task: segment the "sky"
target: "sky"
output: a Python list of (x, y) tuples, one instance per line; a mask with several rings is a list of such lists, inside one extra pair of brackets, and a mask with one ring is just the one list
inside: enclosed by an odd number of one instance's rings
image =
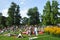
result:
[[(9, 15), (7, 14), (8, 10), (9, 6), (10, 8), (11, 2), (15, 2), (16, 4), (20, 6), (20, 13), (22, 17), (28, 17), (27, 14), (29, 8), (37, 7), (40, 14), (41, 13), (42, 15), (44, 7), (46, 3), (48, 0), (0, 0), (0, 12), (4, 14), (2, 15), (6, 17)], [(60, 0), (57, 0), (59, 4), (60, 4)], [(51, 1), (53, 0), (49, 0)], [(60, 7), (60, 6), (59, 5), (59, 7)]]

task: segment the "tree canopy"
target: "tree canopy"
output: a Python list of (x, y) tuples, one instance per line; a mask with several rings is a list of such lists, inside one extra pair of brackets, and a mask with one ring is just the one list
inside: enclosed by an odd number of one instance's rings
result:
[(58, 9), (59, 11), (58, 6), (59, 5), (57, 1), (53, 0), (52, 2), (52, 6), (50, 2), (51, 1), (47, 1), (46, 6), (44, 6), (43, 15), (43, 24), (46, 25), (55, 25), (59, 22), (57, 21), (59, 12)]
[(21, 18), (20, 14), (20, 10), (19, 7), (20, 9), (19, 5), (15, 4), (17, 3), (12, 2), (10, 8), (8, 10), (8, 16), (9, 14), (7, 24), (14, 25), (20, 25), (20, 18)]
[(32, 8), (31, 7), (28, 11), (27, 15), (29, 16), (29, 22), (28, 20), (29, 24), (34, 25), (35, 23), (35, 25), (40, 23), (39, 15), (38, 8), (36, 7)]

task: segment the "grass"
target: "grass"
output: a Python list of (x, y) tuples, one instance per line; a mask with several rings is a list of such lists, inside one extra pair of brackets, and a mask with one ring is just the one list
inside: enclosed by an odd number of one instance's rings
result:
[[(60, 40), (60, 38), (58, 37), (57, 37), (50, 35), (45, 34), (41, 34), (37, 36), (38, 38), (34, 40)], [(22, 35), (25, 37), (24, 38), (20, 38), (12, 37), (2, 36), (1, 34), (0, 39), (1, 40), (30, 40), (27, 38), (30, 38), (26, 35)]]
[(0, 40), (20, 40), (17, 38), (10, 37), (4, 36), (0, 36)]
[(2, 36), (1, 34), (0, 39), (1, 40), (28, 40), (28, 36), (25, 36), (24, 34), (24, 38), (18, 38), (14, 36), (10, 37), (6, 36)]
[(37, 40), (60, 40), (60, 38), (59, 37), (51, 36), (53, 35), (49, 35), (43, 34), (45, 35), (40, 35), (39, 34), (38, 39), (34, 39)]

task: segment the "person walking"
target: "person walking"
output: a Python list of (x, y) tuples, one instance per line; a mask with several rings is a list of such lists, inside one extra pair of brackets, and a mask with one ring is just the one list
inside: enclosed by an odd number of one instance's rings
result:
[(34, 33), (37, 37), (38, 33), (37, 30), (37, 26), (35, 24)]

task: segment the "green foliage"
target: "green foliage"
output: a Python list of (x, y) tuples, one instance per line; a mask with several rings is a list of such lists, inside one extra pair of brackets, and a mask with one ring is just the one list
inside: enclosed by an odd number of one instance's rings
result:
[(20, 19), (21, 17), (19, 13), (20, 12), (19, 7), (20, 9), (19, 5), (15, 4), (17, 3), (12, 2), (10, 8), (8, 10), (8, 15), (9, 15), (7, 19), (8, 19), (7, 22), (8, 25), (20, 25)]
[(22, 23), (23, 25), (27, 25), (28, 23), (28, 19), (29, 18), (26, 17), (22, 18)]
[(2, 16), (0, 16), (0, 28), (2, 28), (6, 27), (6, 17)]
[(60, 17), (58, 17), (58, 23), (60, 23)]
[[(59, 12), (58, 11), (58, 2), (53, 0), (52, 3), (52, 9), (51, 7), (53, 17), (50, 18), (52, 18), (51, 21), (52, 22), (54, 22), (52, 23), (56, 25), (57, 23), (58, 16), (57, 16)], [(53, 20), (54, 21), (52, 21), (52, 20)]]
[(50, 19), (51, 7), (50, 1), (47, 1), (46, 6), (44, 6), (43, 15), (42, 19), (43, 17), (43, 25), (49, 25), (50, 23)]
[(1, 20), (1, 24), (5, 27), (6, 27), (6, 17), (2, 16)]
[(28, 11), (27, 15), (29, 16), (29, 22), (28, 20), (29, 23), (27, 24), (33, 25), (41, 23), (40, 22), (38, 9), (37, 7), (33, 7), (35, 8), (30, 8)]
[(45, 25), (55, 25), (59, 22), (57, 21), (59, 12), (58, 11), (58, 2), (54, 0), (52, 2), (52, 6), (50, 2), (51, 1), (47, 1), (46, 6), (44, 6), (43, 14), (42, 18), (43, 18), (42, 22), (43, 21), (42, 23)]

